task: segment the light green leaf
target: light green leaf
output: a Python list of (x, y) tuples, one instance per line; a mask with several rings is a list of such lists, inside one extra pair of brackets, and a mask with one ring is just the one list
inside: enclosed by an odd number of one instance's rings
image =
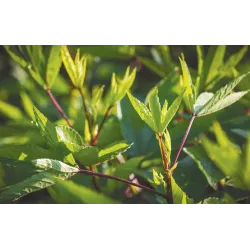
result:
[(37, 167), (41, 168), (45, 170), (49, 170), (52, 169), (58, 172), (63, 173), (76, 173), (78, 172), (78, 168), (70, 166), (60, 161), (55, 160), (51, 159), (43, 158), (41, 159), (37, 159), (30, 161)]
[(119, 101), (125, 96), (127, 91), (129, 91), (129, 90), (134, 82), (136, 75), (136, 68), (132, 71), (130, 75), (129, 74), (130, 68), (128, 67), (126, 71), (123, 79), (122, 80), (118, 80), (118, 88), (117, 95), (115, 97), (115, 102)]
[(18, 108), (10, 104), (0, 100), (0, 113), (1, 113), (11, 119), (16, 120), (20, 120), (24, 118), (25, 117), (21, 110)]
[(218, 73), (219, 68), (223, 65), (223, 61), (226, 50), (226, 46), (224, 45), (218, 45), (216, 49), (214, 54), (213, 59), (210, 65), (206, 80), (206, 83), (209, 83)]
[(200, 94), (197, 99), (194, 105), (194, 114), (197, 114), (202, 107), (214, 96), (214, 94), (209, 92), (204, 92)]
[(124, 142), (119, 142), (121, 143), (115, 143), (109, 146), (104, 149), (100, 150), (98, 154), (99, 160), (99, 162), (101, 162), (112, 159), (119, 154), (124, 152), (129, 149), (132, 145), (132, 144), (129, 145)]
[(183, 191), (178, 185), (175, 181), (176, 180), (172, 177), (171, 178), (172, 191), (173, 199), (174, 204), (182, 204), (193, 203), (193, 201), (189, 198), (187, 196), (185, 192), (183, 192)]
[(72, 128), (62, 125), (60, 125), (55, 127), (59, 140), (60, 141), (64, 142), (65, 146), (72, 152), (76, 152), (80, 151), (82, 145), (83, 147), (84, 143), (81, 137), (77, 131)]
[(195, 101), (196, 96), (195, 91), (195, 89), (193, 85), (191, 76), (187, 65), (183, 56), (182, 60), (181, 58), (179, 58), (181, 65), (183, 76), (183, 83), (184, 87), (186, 90), (184, 96), (186, 98), (188, 107), (190, 111), (193, 111), (193, 105)]
[(223, 99), (218, 102), (217, 102), (209, 109), (207, 109), (205, 113), (203, 112), (199, 113), (199, 116), (203, 115), (207, 115), (218, 111), (227, 107), (238, 101), (238, 100), (249, 92), (249, 90), (247, 91), (243, 91), (234, 93), (229, 95)]
[(72, 181), (64, 181), (57, 179), (55, 179), (55, 186), (52, 187), (53, 193), (52, 197), (57, 201), (62, 202), (67, 204), (71, 203), (75, 203), (77, 204), (81, 203), (94, 204), (117, 204), (118, 202), (106, 196), (105, 195), (92, 190), (84, 186), (77, 184)]
[(218, 90), (210, 100), (201, 108), (199, 110), (197, 113), (198, 116), (202, 116), (207, 115), (222, 109), (232, 104), (238, 100), (244, 95), (248, 92), (244, 91), (236, 93), (229, 95), (232, 90), (236, 87), (243, 78), (247, 76), (247, 74), (243, 74), (243, 75), (239, 77), (230, 83)]
[(43, 136), (45, 136), (48, 141), (52, 146), (56, 146), (58, 142), (58, 138), (56, 129), (54, 125), (49, 121), (47, 117), (45, 117), (34, 105), (34, 110), (35, 120), (37, 124), (37, 125), (41, 132)]
[(161, 107), (158, 95), (158, 89), (156, 88), (154, 88), (150, 93), (148, 98), (149, 106), (152, 116), (154, 120), (154, 122), (158, 130), (159, 131), (160, 131), (161, 123)]
[(156, 132), (158, 132), (157, 128), (156, 126), (152, 115), (148, 108), (141, 102), (130, 94), (128, 91), (127, 94), (129, 98), (132, 105), (137, 112), (141, 119), (146, 122), (151, 129)]
[(61, 50), (61, 46), (59, 45), (52, 45), (50, 51), (50, 52), (47, 63), (46, 74), (46, 83), (48, 88), (50, 89), (54, 83), (55, 80), (58, 74), (62, 64)]
[(67, 46), (66, 45), (62, 45), (61, 48), (62, 61), (63, 61), (65, 68), (73, 84), (76, 86), (76, 68), (73, 60), (70, 54)]
[(30, 97), (29, 96), (25, 91), (22, 91), (20, 94), (22, 101), (23, 107), (27, 115), (33, 120), (34, 120), (35, 116), (34, 118), (33, 106), (34, 106), (32, 101)]
[[(181, 95), (174, 100), (174, 101), (169, 108), (165, 114), (161, 113), (161, 123), (160, 132), (163, 133), (170, 122), (173, 118), (177, 112), (182, 100), (183, 96), (183, 95), (185, 91), (183, 91)], [(164, 110), (164, 106), (162, 110), (163, 112)]]
[(15, 46), (3, 45), (5, 49), (12, 59), (12, 60), (21, 66), (21, 67), (26, 68), (28, 66), (28, 62), (26, 61), (21, 57), (17, 54), (12, 51), (11, 48), (12, 48)]

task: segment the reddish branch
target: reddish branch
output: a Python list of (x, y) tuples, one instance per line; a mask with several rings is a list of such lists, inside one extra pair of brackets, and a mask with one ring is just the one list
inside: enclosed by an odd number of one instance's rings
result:
[(53, 104), (58, 111), (65, 120), (70, 127), (72, 128), (72, 125), (68, 119), (67, 115), (66, 115), (61, 107), (55, 98), (50, 90), (51, 89), (45, 89), (46, 92), (50, 98)]
[(191, 128), (193, 122), (196, 117), (196, 116), (197, 115), (193, 114), (191, 119), (190, 120), (188, 127), (185, 133), (180, 146), (176, 155), (174, 161), (172, 165), (173, 166), (177, 163), (179, 156), (185, 143)]
[(97, 144), (100, 134), (100, 133), (105, 122), (109, 114), (112, 107), (113, 106), (109, 106), (107, 110), (104, 115), (102, 122), (100, 124), (96, 135), (93, 139), (93, 140), (92, 144), (95, 145)]
[(142, 185), (138, 183), (135, 183), (131, 181), (117, 177), (104, 174), (90, 171), (90, 170), (79, 169), (78, 173), (81, 173), (89, 175), (96, 176), (108, 179), (110, 179), (125, 183), (131, 185), (135, 186), (148, 191), (162, 197), (166, 199), (167, 198), (166, 195), (155, 190), (146, 186)]

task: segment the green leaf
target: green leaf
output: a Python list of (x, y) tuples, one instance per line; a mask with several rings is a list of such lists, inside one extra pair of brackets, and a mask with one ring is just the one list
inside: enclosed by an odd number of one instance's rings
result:
[[(0, 202), (15, 201), (28, 194), (50, 186), (54, 184), (54, 178), (66, 179), (72, 176), (78, 172), (78, 168), (70, 166), (62, 162), (56, 160), (46, 159), (37, 159), (30, 162), (7, 160), (0, 161), (6, 166), (4, 174), (5, 175), (4, 184), (8, 186), (0, 190)], [(17, 175), (17, 177), (12, 177), (13, 173)], [(9, 167), (11, 171), (7, 171)]]
[(74, 157), (81, 162), (81, 164), (85, 165), (86, 166), (94, 165), (94, 164), (98, 163), (99, 160), (98, 155), (99, 151), (97, 147), (85, 146), (87, 147), (82, 147), (80, 151), (73, 153)]
[(72, 128), (62, 125), (60, 125), (55, 127), (59, 140), (59, 141), (64, 142), (65, 146), (72, 152), (76, 152), (80, 151), (82, 145), (83, 147), (84, 143), (81, 137), (77, 131)]
[(62, 202), (67, 204), (71, 203), (75, 203), (77, 204), (81, 203), (94, 204), (117, 204), (118, 202), (108, 197), (103, 194), (96, 192), (88, 188), (81, 185), (77, 184), (72, 181), (64, 181), (57, 179), (55, 179), (55, 186), (52, 187), (53, 193), (52, 197), (57, 201)]
[(182, 204), (193, 203), (193, 201), (189, 198), (187, 196), (185, 192), (183, 192), (183, 191), (178, 185), (175, 181), (175, 180), (172, 176), (171, 178), (172, 192), (174, 204)]
[(157, 133), (158, 132), (152, 115), (148, 108), (141, 102), (130, 94), (128, 91), (127, 94), (129, 98), (132, 105), (137, 112), (141, 119), (146, 122), (151, 129)]
[(161, 106), (159, 100), (158, 93), (158, 89), (156, 88), (154, 88), (150, 93), (148, 98), (149, 106), (152, 116), (154, 120), (154, 122), (158, 130), (158, 132), (160, 132), (161, 122)]
[(193, 105), (195, 101), (196, 97), (195, 90), (193, 85), (191, 76), (187, 65), (183, 56), (182, 60), (181, 58), (179, 58), (181, 65), (183, 76), (183, 83), (184, 87), (186, 90), (184, 95), (187, 100), (188, 107), (190, 111), (193, 111)]
[(139, 56), (137, 58), (149, 69), (153, 72), (160, 76), (161, 77), (165, 77), (166, 75), (166, 73), (163, 66), (158, 64), (152, 60), (150, 60), (150, 59)]
[(14, 47), (15, 46), (3, 45), (5, 49), (12, 59), (12, 60), (21, 66), (21, 67), (26, 68), (28, 66), (28, 62), (26, 61), (16, 53), (15, 53), (10, 49)]
[(50, 51), (50, 52), (47, 63), (46, 74), (46, 79), (47, 87), (50, 89), (54, 83), (55, 80), (60, 70), (62, 63), (61, 50), (61, 46), (59, 45), (52, 45)]
[(215, 187), (215, 186), (219, 180), (221, 180), (224, 176), (221, 172), (213, 163), (207, 156), (204, 150), (201, 146), (198, 145), (198, 146), (188, 148), (184, 148), (184, 152), (186, 152), (196, 163), (200, 170), (204, 175), (206, 178), (209, 184), (213, 187)]
[(52, 152), (50, 151), (33, 144), (26, 144), (24, 145), (7, 145), (9, 146), (0, 147), (0, 158), (3, 157), (5, 158), (18, 159), (22, 158), (22, 160), (32, 160), (41, 157), (52, 157), (54, 156)]
[(129, 72), (130, 68), (128, 67), (126, 71), (123, 79), (122, 80), (118, 80), (118, 88), (117, 95), (115, 97), (115, 102), (116, 102), (120, 100), (124, 97), (131, 87), (134, 82), (136, 75), (136, 68), (132, 71), (130, 75), (129, 76)]
[(52, 169), (58, 172), (63, 173), (76, 173), (78, 172), (78, 168), (70, 166), (60, 161), (55, 160), (51, 159), (44, 158), (42, 159), (36, 159), (31, 161), (35, 166), (43, 169), (46, 170)]
[(63, 61), (65, 68), (73, 84), (76, 86), (76, 68), (73, 60), (66, 45), (62, 45), (61, 48), (62, 61)]
[(198, 115), (196, 116), (202, 116), (210, 114), (222, 109), (232, 104), (238, 100), (243, 96), (248, 93), (248, 91), (244, 91), (236, 93), (229, 95), (232, 90), (236, 87), (243, 78), (247, 76), (247, 74), (243, 74), (243, 75), (239, 77), (230, 83), (218, 90), (214, 95), (204, 106), (200, 108), (196, 114)]
[(101, 162), (112, 159), (119, 154), (124, 152), (129, 149), (132, 145), (132, 144), (129, 145), (124, 142), (119, 142), (121, 143), (113, 143), (113, 144), (109, 146), (104, 149), (100, 150), (98, 154), (99, 160), (99, 162)]
[(23, 106), (24, 109), (27, 115), (33, 120), (34, 120), (34, 116), (33, 107), (34, 106), (32, 101), (30, 97), (29, 96), (25, 91), (22, 91), (20, 94), (22, 100)]
[(45, 117), (34, 105), (34, 110), (35, 120), (37, 124), (37, 125), (41, 132), (43, 136), (45, 136), (48, 141), (52, 146), (56, 146), (58, 143), (58, 138), (56, 129), (54, 125), (49, 121), (47, 117)]
[(4, 189), (0, 194), (0, 203), (3, 203), (11, 201), (15, 201), (28, 194), (48, 187), (54, 184), (54, 180), (52, 179), (50, 174), (46, 172), (40, 172), (24, 180), (19, 182), (14, 185), (9, 187), (8, 189)]
[(0, 113), (1, 113), (6, 116), (10, 118), (11, 119), (16, 120), (20, 120), (24, 118), (24, 115), (20, 109), (12, 105), (0, 100)]
[(219, 68), (223, 65), (223, 61), (226, 50), (226, 45), (218, 45), (216, 49), (214, 54), (213, 59), (210, 65), (206, 80), (206, 83), (209, 83), (218, 73)]
[(199, 112), (200, 108), (201, 110), (202, 108), (214, 95), (213, 93), (208, 92), (204, 92), (200, 94), (197, 99), (194, 105), (194, 112), (195, 114)]
[(161, 123), (160, 132), (163, 133), (170, 122), (173, 118), (177, 112), (182, 100), (183, 96), (183, 95), (185, 91), (184, 90), (180, 96), (176, 98), (167, 111), (168, 112), (163, 113), (163, 112), (165, 108), (163, 105), (163, 107), (161, 115)]

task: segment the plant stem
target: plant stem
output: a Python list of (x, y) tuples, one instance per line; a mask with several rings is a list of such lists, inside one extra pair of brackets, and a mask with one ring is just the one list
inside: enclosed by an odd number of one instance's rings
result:
[(79, 169), (78, 173), (88, 174), (89, 175), (96, 176), (108, 179), (110, 179), (125, 183), (131, 185), (135, 186), (148, 191), (158, 195), (166, 199), (166, 195), (155, 190), (146, 186), (132, 182), (133, 181), (128, 181), (128, 180), (117, 177), (104, 174), (90, 171), (90, 170)]
[(50, 98), (53, 104), (58, 111), (65, 120), (67, 123), (71, 128), (73, 127), (69, 120), (68, 119), (67, 115), (65, 113), (55, 98), (50, 90), (51, 89), (46, 88), (48, 89), (45, 89), (46, 92)]
[(167, 179), (167, 196), (166, 198), (169, 204), (173, 204), (172, 186), (171, 182), (171, 178), (172, 174), (170, 170), (169, 172), (169, 165), (166, 154), (164, 147), (164, 144), (162, 138), (162, 134), (160, 134), (158, 135), (159, 139), (158, 140), (160, 149), (161, 151), (162, 158), (165, 171)]
[[(99, 191), (100, 191), (100, 189), (98, 185), (97, 180), (94, 175), (92, 175), (93, 183), (95, 187), (96, 190)], [(94, 173), (94, 167), (92, 164), (90, 167), (90, 171)]]
[(89, 114), (86, 103), (85, 98), (83, 94), (83, 92), (81, 88), (78, 88), (78, 90), (81, 96), (83, 104), (85, 116), (87, 120), (88, 124), (91, 137), (91, 145), (93, 141), (92, 134), (92, 126)]
[(102, 122), (100, 124), (96, 135), (93, 139), (93, 140), (92, 144), (95, 145), (97, 144), (100, 134), (102, 128), (109, 114), (112, 107), (113, 106), (109, 106), (104, 115)]
[(183, 138), (181, 144), (175, 157), (174, 161), (172, 165), (173, 166), (177, 163), (179, 156), (185, 143), (191, 128), (193, 122), (196, 117), (196, 116), (197, 115), (193, 114), (189, 122), (189, 124), (187, 128)]

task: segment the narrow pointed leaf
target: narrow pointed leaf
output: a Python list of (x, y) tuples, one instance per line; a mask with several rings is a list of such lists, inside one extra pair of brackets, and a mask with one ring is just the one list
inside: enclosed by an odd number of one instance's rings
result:
[(158, 131), (160, 131), (161, 123), (161, 107), (158, 95), (158, 90), (159, 89), (155, 88), (150, 92), (148, 99), (149, 105), (150, 110), (154, 120), (155, 124), (157, 127)]
[(162, 114), (161, 119), (162, 119), (161, 122), (161, 127), (160, 132), (163, 133), (166, 128), (177, 112), (180, 105), (183, 97), (184, 91), (183, 92), (180, 96), (175, 99), (175, 100), (171, 105), (165, 114)]
[(132, 105), (137, 112), (141, 119), (146, 122), (151, 129), (156, 132), (158, 132), (152, 115), (148, 108), (141, 102), (130, 94), (128, 91), (127, 94), (129, 98)]
[(50, 51), (50, 52), (47, 63), (46, 72), (46, 79), (47, 87), (50, 88), (51, 88), (54, 83), (57, 76), (61, 67), (62, 63), (61, 50), (61, 46), (59, 45), (52, 45)]
[(203, 92), (205, 93), (201, 93), (198, 97), (194, 105), (194, 114), (197, 114), (202, 107), (214, 96), (214, 94), (209, 92)]
[(62, 44), (61, 49), (62, 60), (68, 74), (73, 84), (76, 86), (76, 70), (74, 62), (70, 54), (67, 46)]
[[(201, 116), (209, 114), (217, 111), (221, 109), (230, 105), (238, 100), (244, 95), (248, 92), (242, 91), (244, 92), (239, 92), (240, 94), (235, 93), (231, 95), (229, 95), (232, 90), (236, 87), (243, 78), (247, 76), (247, 74), (243, 74), (243, 75), (239, 77), (230, 83), (218, 90), (214, 95), (197, 113), (198, 116)], [(228, 95), (230, 96), (224, 102), (224, 100)]]

